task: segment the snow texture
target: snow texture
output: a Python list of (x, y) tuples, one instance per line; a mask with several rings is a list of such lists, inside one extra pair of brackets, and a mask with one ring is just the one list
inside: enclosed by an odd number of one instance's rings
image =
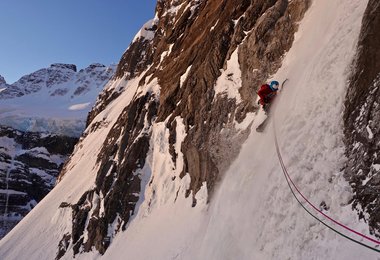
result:
[[(379, 259), (378, 254), (335, 234), (309, 216), (297, 203), (292, 196), (282, 174), (273, 143), (273, 122), (268, 123), (266, 132), (260, 134), (253, 130), (260, 123), (259, 115), (254, 118), (251, 134), (214, 195), (210, 206), (205, 203), (207, 192), (205, 185), (196, 195), (199, 202), (195, 208), (191, 207), (191, 196), (185, 198), (182, 193), (189, 184), (188, 175), (181, 179), (177, 177), (182, 163), (180, 144), (185, 136), (181, 117), (177, 117), (177, 143), (175, 149), (178, 154), (177, 167), (173, 167), (168, 150), (168, 131), (162, 122), (154, 125), (149, 155), (141, 174), (145, 192), (140, 198), (138, 210), (125, 231), (115, 237), (103, 257), (95, 252), (78, 255), (76, 259), (294, 259)], [(348, 70), (354, 55), (362, 18), (367, 1), (361, 0), (314, 1), (301, 24), (293, 46), (284, 59), (282, 68), (272, 78), (280, 80), (291, 78), (286, 88), (282, 91), (273, 109), (281, 151), (290, 175), (306, 196), (316, 205), (326, 203), (328, 215), (353, 228), (368, 235), (368, 226), (359, 220), (349, 203), (353, 192), (343, 178), (341, 169), (345, 160), (341, 118)], [(14, 229), (0, 242), (0, 259), (54, 259), (60, 237), (71, 230), (71, 208), (58, 208), (62, 201), (75, 203), (84, 190), (90, 189), (95, 180), (97, 155), (107, 134), (126, 104), (130, 102), (138, 89), (139, 78), (127, 82), (122, 79), (110, 83), (113, 88), (124, 87), (125, 91), (95, 118), (93, 122), (103, 122), (103, 127), (87, 136), (76, 150), (68, 167), (72, 168), (54, 190)], [(233, 54), (223, 79), (215, 87), (217, 92), (238, 100), (239, 67)], [(152, 84), (138, 94), (151, 90), (159, 94), (159, 86)], [(72, 255), (66, 254), (64, 259), (71, 259)], [(233, 80), (227, 79), (231, 72)]]
[(158, 18), (154, 18), (145, 23), (138, 33), (135, 36), (133, 40), (133, 42), (134, 42), (142, 38), (148, 41), (151, 41), (154, 37), (155, 33), (153, 29), (152, 29), (154, 25), (158, 22)]
[(180, 87), (182, 87), (184, 83), (187, 78), (190, 71), (192, 67), (193, 66), (189, 66), (186, 71), (182, 76), (181, 74), (180, 81)]
[(241, 73), (240, 66), (238, 60), (238, 48), (232, 54), (230, 58), (227, 62), (227, 69), (221, 71), (222, 75), (218, 79), (215, 86), (215, 97), (219, 94), (223, 95), (227, 95), (227, 97), (231, 99), (235, 99), (237, 103), (241, 103), (241, 97), (239, 91), (242, 82), (241, 77)]

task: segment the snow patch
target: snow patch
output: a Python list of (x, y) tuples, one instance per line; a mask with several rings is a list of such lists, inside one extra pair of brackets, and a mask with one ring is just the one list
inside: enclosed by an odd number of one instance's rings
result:
[(83, 110), (88, 108), (91, 104), (91, 102), (87, 102), (87, 103), (76, 104), (69, 107), (68, 109), (74, 111), (79, 110)]
[(368, 124), (366, 128), (366, 129), (368, 133), (368, 137), (369, 139), (373, 139), (373, 135), (374, 136), (372, 131), (370, 127), (369, 126)]
[(380, 164), (372, 164), (372, 166), (371, 167), (377, 171), (380, 171)]
[(238, 61), (238, 48), (232, 53), (230, 58), (227, 62), (227, 70), (221, 70), (222, 73), (218, 79), (214, 88), (215, 90), (215, 96), (219, 95), (227, 95), (227, 97), (231, 99), (235, 99), (237, 103), (241, 103), (241, 97), (239, 91), (242, 83), (240, 65)]
[(365, 186), (369, 180), (370, 181), (372, 178), (372, 176), (367, 176), (365, 180), (362, 181), (362, 185)]
[(240, 123), (238, 123), (235, 119), (235, 129), (242, 131), (246, 130), (251, 125), (254, 120), (257, 122), (261, 120), (255, 120), (257, 117), (258, 116), (254, 113), (250, 113), (252, 112), (248, 113), (247, 114), (244, 120)]
[(210, 28), (210, 32), (213, 31), (219, 22), (219, 18), (214, 25)]
[(10, 189), (0, 189), (0, 194), (16, 195), (27, 195), (27, 193), (14, 190)]
[(137, 41), (138, 39), (142, 38), (148, 41), (149, 41), (153, 40), (155, 33), (156, 32), (152, 29), (155, 24), (157, 24), (158, 20), (158, 19), (156, 16), (155, 18), (150, 20), (144, 24), (137, 34), (135, 36), (133, 40), (133, 42)]
[(190, 71), (192, 67), (192, 65), (190, 65), (187, 69), (185, 73), (181, 75), (180, 80), (180, 87), (182, 87), (184, 83), (187, 78)]

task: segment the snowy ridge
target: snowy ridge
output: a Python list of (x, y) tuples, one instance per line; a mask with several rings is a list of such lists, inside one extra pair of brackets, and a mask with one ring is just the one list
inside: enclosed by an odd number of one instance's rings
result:
[(155, 33), (153, 27), (158, 23), (158, 19), (157, 17), (153, 19), (152, 19), (145, 23), (138, 33), (135, 36), (133, 40), (133, 42), (134, 42), (142, 38), (148, 41), (151, 41), (154, 37)]
[(99, 93), (114, 74), (115, 66), (106, 67), (100, 64), (92, 64), (88, 67), (77, 72), (75, 65), (65, 64), (53, 64), (50, 68), (42, 69), (23, 77), (12, 85), (8, 85), (7, 88), (0, 93), (0, 116), (1, 124), (5, 126), (9, 126), (21, 131), (46, 132), (54, 133), (71, 136), (80, 136), (85, 126), (86, 117)]

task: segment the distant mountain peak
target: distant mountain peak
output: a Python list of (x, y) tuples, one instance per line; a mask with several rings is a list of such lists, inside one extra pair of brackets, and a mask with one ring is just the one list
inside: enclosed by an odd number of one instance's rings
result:
[[(56, 133), (73, 136), (79, 136), (83, 130), (88, 112), (106, 83), (114, 76), (115, 66), (108, 66), (98, 63), (94, 63), (83, 69), (77, 70), (77, 66), (72, 64), (55, 63), (22, 77), (16, 82), (12, 84), (3, 84), (0, 78), (0, 116), (1, 124), (23, 131), (39, 131)], [(74, 106), (76, 108), (79, 106), (82, 109), (69, 109)], [(38, 100), (44, 100), (40, 103)], [(81, 104), (89, 104), (84, 106)], [(64, 124), (62, 120), (66, 120)]]
[(106, 66), (100, 63), (93, 63), (88, 66), (90, 68), (95, 68), (99, 67), (103, 68), (106, 67)]
[(0, 86), (3, 85), (7, 84), (6, 83), (6, 80), (4, 79), (5, 78), (0, 75)]
[(75, 72), (77, 72), (77, 66), (73, 64), (56, 63), (50, 65), (50, 68), (55, 69), (67, 69), (71, 70)]

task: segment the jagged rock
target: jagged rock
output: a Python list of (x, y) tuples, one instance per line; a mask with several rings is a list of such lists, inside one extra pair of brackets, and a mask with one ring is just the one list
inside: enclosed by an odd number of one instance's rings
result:
[(345, 168), (345, 176), (354, 191), (353, 208), (357, 210), (360, 218), (364, 218), (369, 224), (371, 233), (380, 238), (380, 206), (378, 202), (380, 197), (379, 189), (380, 181), (380, 68), (380, 36), (377, 31), (380, 26), (380, 2), (375, 0), (370, 0), (364, 15), (358, 46), (358, 50), (354, 64), (346, 97), (344, 116), (344, 127), (347, 161)]
[(58, 247), (59, 249), (56, 259), (60, 259), (66, 252), (70, 244), (69, 242), (71, 239), (71, 234), (67, 233), (68, 234), (65, 234), (60, 242)]
[[(17, 81), (11, 85), (7, 85), (7, 89), (0, 92), (0, 99), (11, 99), (34, 93), (46, 88), (52, 88), (58, 85), (74, 81), (73, 85), (76, 86), (88, 89), (90, 80), (93, 88), (99, 87), (99, 85), (103, 85), (113, 76), (114, 72), (113, 67), (106, 68), (104, 65), (96, 63), (89, 65), (88, 67), (77, 72), (77, 67), (73, 64), (65, 64), (57, 63), (52, 65), (48, 68), (44, 68), (30, 74), (22, 77)], [(64, 95), (68, 93), (68, 89), (56, 89), (51, 94), (51, 96)], [(82, 91), (78, 94), (84, 93)], [(81, 84), (86, 86), (80, 86)]]
[[(189, 172), (192, 178), (191, 189), (196, 193), (206, 180), (208, 189), (211, 193), (218, 176), (235, 157), (244, 138), (235, 134), (232, 123), (235, 119), (239, 122), (243, 120), (247, 112), (256, 110), (252, 101), (256, 89), (266, 78), (280, 67), (282, 57), (290, 48), (293, 41), (293, 36), (297, 28), (297, 23), (309, 6), (310, 1), (294, 1), (288, 5), (287, 1), (256, 1), (252, 3), (245, 1), (203, 2), (199, 1), (194, 11), (180, 9), (174, 19), (169, 16), (159, 20), (157, 32), (161, 27), (168, 28), (175, 22), (176, 26), (169, 31), (157, 44), (157, 49), (163, 49), (163, 45), (167, 48), (168, 42), (173, 44), (170, 55), (178, 59), (167, 59), (163, 62), (165, 66), (160, 70), (155, 71), (154, 75), (158, 77), (161, 88), (158, 121), (162, 121), (170, 116), (169, 125), (177, 114), (184, 118), (189, 131), (182, 148), (185, 158), (185, 166), (184, 173)], [(242, 104), (237, 104), (233, 101), (220, 97), (214, 97), (214, 86), (222, 68), (226, 68), (226, 62), (244, 38), (245, 41), (239, 49), (239, 59), (242, 71), (243, 84), (239, 90), (243, 100)], [(188, 79), (183, 86), (178, 86), (179, 79), (190, 65), (197, 69), (189, 73)], [(221, 130), (230, 124), (230, 132), (224, 136), (220, 134)], [(165, 6), (170, 6), (168, 2), (162, 1), (159, 10), (164, 13)], [(217, 151), (225, 151), (226, 142), (229, 148), (230, 154), (222, 154)], [(253, 74), (253, 68), (260, 72), (260, 75)], [(210, 28), (215, 25), (214, 29), (211, 33), (205, 28)], [(248, 136), (248, 132), (242, 135)], [(230, 138), (235, 135), (236, 139)], [(153, 60), (158, 63), (158, 59)]]
[[(273, 75), (281, 65), (282, 57), (290, 48), (293, 42), (295, 33), (298, 27), (298, 23), (310, 5), (310, 1), (299, 0), (288, 3), (288, 1), (257, 1), (249, 10), (251, 16), (256, 17), (257, 20), (254, 26), (253, 32), (247, 36), (247, 40), (244, 42), (239, 50), (239, 60), (241, 60), (242, 78), (242, 87), (240, 92), (245, 101), (245, 110), (252, 109), (249, 101), (254, 99), (259, 86), (267, 79), (269, 75)], [(242, 20), (242, 27), (244, 31), (252, 22), (251, 18)], [(257, 10), (262, 10), (260, 14)]]
[(54, 63), (56, 64), (52, 64), (51, 63), (50, 68), (57, 69), (66, 69), (71, 70), (75, 72), (77, 72), (77, 68), (76, 65), (72, 64)]
[[(291, 46), (298, 23), (309, 6), (311, 1), (290, 1), (281, 0), (263, 1), (197, 1), (183, 0), (175, 1), (163, 0), (157, 2), (156, 19), (145, 25), (143, 31), (151, 33), (149, 37), (136, 37), (121, 59), (115, 76), (119, 81), (140, 77), (140, 87), (157, 79), (160, 87), (160, 96), (156, 97), (149, 92), (143, 96), (136, 95), (123, 111), (109, 133), (98, 158), (99, 168), (94, 189), (85, 192), (82, 197), (73, 207), (73, 226), (71, 243), (75, 245), (74, 254), (96, 248), (100, 253), (104, 253), (108, 246), (107, 227), (116, 221), (119, 223), (116, 231), (124, 229), (134, 211), (140, 190), (141, 181), (137, 173), (144, 165), (149, 147), (152, 123), (165, 122), (169, 132), (170, 153), (175, 166), (177, 157), (174, 147), (177, 141), (177, 128), (176, 117), (180, 116), (185, 124), (186, 136), (181, 148), (184, 162), (181, 177), (189, 174), (192, 181), (186, 194), (193, 197), (193, 206), (196, 205), (195, 195), (205, 182), (210, 197), (219, 178), (238, 154), (240, 146), (249, 134), (249, 127), (245, 130), (235, 130), (235, 122), (240, 122), (245, 118), (246, 113), (257, 109), (252, 101), (255, 90), (258, 86), (280, 67), (282, 57)], [(214, 85), (239, 45), (238, 55), (242, 73), (243, 83), (239, 90), (243, 102), (237, 104), (237, 100), (221, 94), (216, 95)], [(95, 117), (122, 93), (123, 89), (110, 87), (102, 92), (87, 120), (88, 128), (86, 134), (96, 131), (103, 125), (99, 122), (92, 123)], [(104, 202), (104, 212), (100, 215), (98, 199)], [(66, 170), (63, 170), (59, 178), (63, 178)], [(181, 78), (187, 71), (187, 78)], [(234, 75), (229, 75), (232, 81)], [(253, 68), (259, 72), (252, 72)]]
[[(100, 165), (96, 180), (96, 189), (85, 192), (77, 204), (73, 205), (73, 226), (72, 243), (76, 245), (74, 249), (74, 254), (78, 253), (82, 245), (85, 252), (90, 251), (94, 246), (102, 255), (109, 245), (109, 238), (107, 234), (108, 225), (114, 222), (117, 217), (121, 223), (115, 233), (124, 229), (134, 211), (135, 206), (139, 198), (140, 188), (140, 178), (135, 172), (145, 164), (145, 160), (149, 147), (149, 139), (151, 134), (147, 127), (152, 124), (153, 116), (156, 112), (157, 103), (154, 96), (146, 95), (138, 99), (125, 109), (112, 129), (109, 133), (104, 146), (102, 150), (99, 154), (98, 161)], [(92, 207), (99, 207), (100, 203), (96, 201), (102, 194), (107, 194), (104, 203), (104, 215), (100, 215), (99, 208), (92, 209), (92, 215), (88, 215)], [(83, 241), (83, 235), (86, 231), (88, 235), (88, 241)], [(114, 143), (121, 136), (121, 140), (119, 144)], [(147, 121), (149, 125), (144, 125)], [(125, 126), (124, 130), (121, 126)], [(85, 222), (89, 219), (88, 223)]]
[(5, 85), (6, 84), (6, 80), (4, 79), (5, 78), (0, 75), (0, 86)]

